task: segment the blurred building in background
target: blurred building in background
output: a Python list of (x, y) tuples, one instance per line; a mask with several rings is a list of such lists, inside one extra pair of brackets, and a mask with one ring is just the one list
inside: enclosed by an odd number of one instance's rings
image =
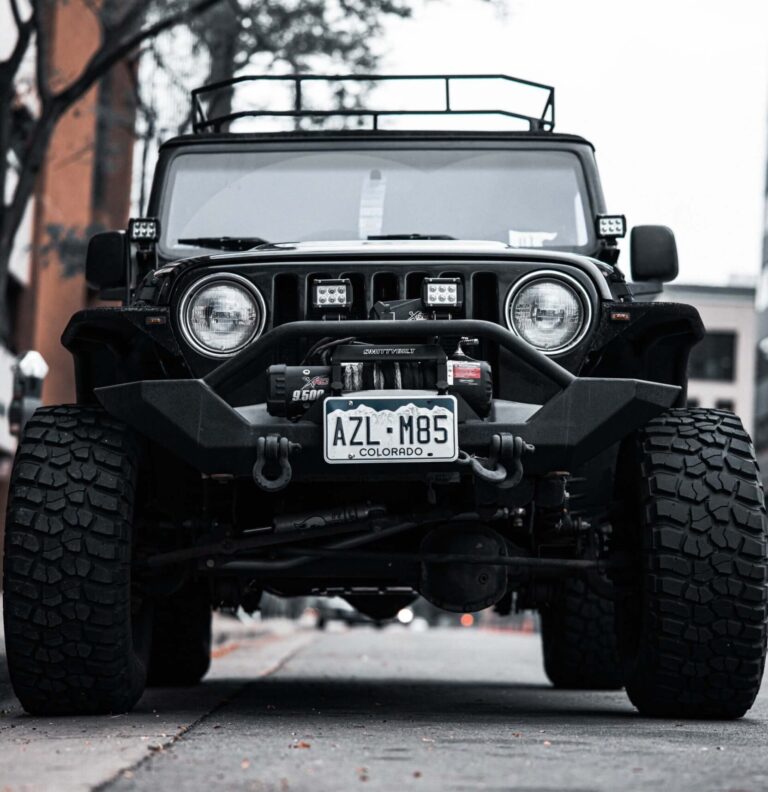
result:
[[(42, 392), (44, 403), (65, 403), (74, 400), (74, 371), (71, 356), (61, 347), (60, 336), (72, 314), (92, 301), (84, 277), (84, 257), (88, 236), (103, 227), (123, 227), (127, 221), (130, 202), (133, 150), (135, 146), (132, 65), (126, 63), (114, 69), (62, 118), (54, 134), (23, 231), (17, 240), (11, 274), (11, 300), (12, 334), (7, 346), (0, 345), (0, 534), (4, 515), (4, 496), (15, 440), (8, 434), (7, 417), (12, 381), (11, 366), (17, 353), (33, 348), (41, 352), (51, 369)], [(51, 43), (49, 59), (51, 73), (67, 79), (77, 74), (99, 42), (101, 31), (87, 0), (73, 0), (69, 2), (51, 4)], [(28, 112), (35, 112), (34, 80), (29, 86), (19, 85), (18, 102), (28, 104)], [(0, 47), (12, 45), (16, 35), (15, 26), (0, 19)]]
[(738, 414), (751, 434), (755, 425), (755, 348), (757, 341), (757, 318), (755, 308), (755, 287), (743, 285), (723, 286), (666, 284), (660, 300), (690, 304), (697, 308), (704, 323), (706, 334), (703, 340), (693, 348), (689, 361), (688, 405), (728, 410)]
[(766, 190), (764, 214), (763, 249), (761, 272), (758, 284), (756, 303), (757, 317), (756, 324), (757, 342), (755, 416), (755, 424), (753, 436), (757, 451), (759, 463), (765, 479), (768, 468), (768, 172), (766, 178)]

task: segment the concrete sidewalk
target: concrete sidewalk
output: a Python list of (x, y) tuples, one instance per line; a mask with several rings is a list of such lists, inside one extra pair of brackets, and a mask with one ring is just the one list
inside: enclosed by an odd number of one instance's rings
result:
[(94, 789), (121, 792), (252, 790), (259, 792), (336, 792), (360, 786), (379, 792), (450, 792), (532, 790), (675, 792), (763, 792), (768, 786), (768, 690), (765, 686), (749, 716), (734, 722), (658, 720), (639, 717), (623, 692), (553, 690), (543, 673), (539, 635), (472, 629), (439, 628), (421, 632), (394, 625), (378, 630), (363, 628), (320, 632), (298, 629), (291, 623), (240, 624), (217, 620), (217, 642), (211, 674), (195, 688), (150, 690), (131, 714), (112, 717), (42, 719), (25, 716), (12, 698), (3, 666), (0, 680), (0, 791), (14, 792), (83, 792)]
[(13, 695), (8, 676), (4, 653), (0, 650), (0, 791), (12, 792), (83, 792), (108, 784), (120, 774), (138, 766), (156, 753), (168, 750), (179, 738), (233, 698), (252, 680), (268, 676), (315, 638), (314, 632), (297, 629), (293, 623), (281, 620), (247, 624), (225, 617), (215, 617), (214, 662), (205, 684), (192, 688), (148, 690), (132, 713), (125, 715), (85, 718), (36, 718), (26, 715)]

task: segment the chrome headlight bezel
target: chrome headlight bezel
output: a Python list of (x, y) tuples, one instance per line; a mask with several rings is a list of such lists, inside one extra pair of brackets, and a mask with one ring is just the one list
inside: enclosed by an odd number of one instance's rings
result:
[[(231, 273), (212, 273), (193, 282), (183, 294), (179, 302), (177, 314), (178, 324), (185, 342), (200, 355), (210, 358), (218, 359), (229, 358), (241, 351), (262, 335), (266, 323), (267, 315), (266, 304), (260, 291), (252, 282), (242, 276)], [(193, 298), (198, 295), (200, 291), (213, 285), (224, 285), (228, 283), (235, 284), (244, 290), (253, 299), (259, 318), (253, 330), (246, 340), (230, 350), (224, 351), (219, 351), (208, 348), (197, 339), (190, 329), (188, 315), (188, 310)]]
[[(516, 281), (509, 290), (504, 303), (504, 318), (507, 328), (522, 340), (544, 354), (551, 357), (559, 356), (570, 352), (583, 341), (589, 330), (592, 322), (593, 308), (592, 301), (587, 290), (581, 282), (569, 274), (556, 270), (539, 270), (527, 274)], [(526, 287), (539, 280), (555, 282), (571, 288), (582, 306), (582, 323), (578, 332), (568, 343), (553, 349), (542, 349), (530, 343), (518, 330), (513, 321), (511, 310), (515, 299)]]

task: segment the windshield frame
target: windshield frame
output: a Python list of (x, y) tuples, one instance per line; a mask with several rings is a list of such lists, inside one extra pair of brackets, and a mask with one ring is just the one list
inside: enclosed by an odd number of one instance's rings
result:
[[(605, 206), (592, 148), (587, 142), (576, 139), (559, 140), (554, 135), (534, 140), (494, 137), (452, 135), (449, 139), (424, 135), (417, 137), (398, 138), (346, 137), (334, 139), (317, 132), (317, 137), (305, 134), (292, 136), (287, 134), (277, 139), (271, 135), (264, 138), (251, 135), (234, 135), (212, 141), (196, 138), (181, 139), (177, 145), (173, 140), (161, 149), (148, 207), (148, 215), (160, 217), (170, 189), (170, 176), (175, 158), (191, 153), (269, 152), (300, 153), (310, 151), (331, 151), (448, 149), (472, 151), (510, 151), (563, 152), (573, 154), (577, 158), (586, 190), (584, 209), (587, 222), (588, 242), (581, 246), (549, 246), (543, 250), (594, 256), (600, 251), (600, 241), (595, 235), (594, 220), (598, 214), (605, 212)], [(161, 258), (166, 261), (205, 255), (219, 254), (224, 251), (211, 248), (199, 248), (192, 252), (181, 255), (177, 249), (164, 247), (163, 233), (157, 247)], [(289, 243), (297, 240), (269, 240), (276, 243)], [(351, 244), (360, 240), (350, 239)]]

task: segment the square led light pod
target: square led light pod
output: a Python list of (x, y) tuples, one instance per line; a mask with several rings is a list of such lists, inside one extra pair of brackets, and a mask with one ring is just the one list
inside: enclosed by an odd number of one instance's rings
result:
[(351, 308), (353, 299), (352, 287), (350, 279), (325, 279), (314, 281), (312, 285), (312, 303), (314, 308), (328, 312), (346, 312)]
[(160, 223), (158, 218), (130, 218), (128, 226), (128, 234), (130, 241), (137, 243), (154, 243), (158, 241), (160, 232)]
[(460, 278), (425, 278), (422, 287), (422, 299), (426, 308), (431, 309), (455, 309), (460, 308), (463, 302), (463, 285)]
[(624, 215), (598, 215), (596, 222), (596, 230), (599, 238), (613, 240), (626, 236), (626, 219)]

